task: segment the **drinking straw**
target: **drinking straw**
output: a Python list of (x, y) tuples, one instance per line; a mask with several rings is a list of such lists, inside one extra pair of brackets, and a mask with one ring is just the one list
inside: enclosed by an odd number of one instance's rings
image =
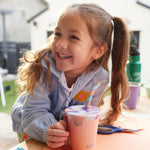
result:
[(97, 82), (92, 88), (92, 90), (90, 92), (87, 100), (86, 109), (89, 109), (90, 107), (91, 101), (94, 94), (97, 89), (100, 85), (100, 82)]

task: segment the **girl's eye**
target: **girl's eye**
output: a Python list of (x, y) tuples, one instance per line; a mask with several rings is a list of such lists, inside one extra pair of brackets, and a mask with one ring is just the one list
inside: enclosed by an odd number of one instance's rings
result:
[(71, 38), (74, 39), (78, 40), (80, 39), (76, 36), (72, 35)]
[(61, 33), (57, 32), (55, 32), (55, 36), (61, 36)]

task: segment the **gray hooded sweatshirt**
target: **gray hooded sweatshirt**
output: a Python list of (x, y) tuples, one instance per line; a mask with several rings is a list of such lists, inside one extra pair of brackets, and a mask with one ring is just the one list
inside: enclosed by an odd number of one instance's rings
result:
[[(52, 81), (53, 87), (50, 93), (49, 87), (45, 87), (44, 83), (41, 87), (43, 75), (41, 75), (40, 79), (36, 86), (34, 87), (33, 92), (34, 97), (30, 94), (25, 95), (23, 92), (17, 99), (12, 109), (11, 113), (13, 125), (13, 130), (16, 132), (21, 132), (26, 133), (32, 138), (41, 142), (46, 142), (46, 133), (49, 126), (63, 118), (65, 108), (74, 105), (85, 105), (86, 103), (88, 93), (89, 93), (94, 85), (98, 82), (101, 82), (99, 87), (94, 94), (92, 98), (91, 105), (95, 106), (101, 101), (101, 96), (105, 90), (108, 84), (109, 80), (109, 76), (107, 71), (102, 67), (97, 68), (96, 70), (90, 71), (79, 76), (77, 80), (70, 89), (68, 88), (64, 72), (59, 71), (56, 67), (55, 62), (50, 58), (51, 71), (52, 75)], [(46, 70), (47, 67), (44, 61), (42, 61), (42, 64)]]

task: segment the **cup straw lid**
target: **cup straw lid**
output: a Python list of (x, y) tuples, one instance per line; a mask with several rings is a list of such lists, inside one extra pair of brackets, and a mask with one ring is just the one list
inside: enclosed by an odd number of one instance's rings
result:
[(98, 107), (94, 106), (91, 106), (90, 109), (86, 109), (85, 105), (75, 105), (71, 106), (67, 108), (66, 108), (65, 112), (68, 114), (81, 116), (79, 115), (91, 115), (99, 113), (101, 113), (101, 111)]

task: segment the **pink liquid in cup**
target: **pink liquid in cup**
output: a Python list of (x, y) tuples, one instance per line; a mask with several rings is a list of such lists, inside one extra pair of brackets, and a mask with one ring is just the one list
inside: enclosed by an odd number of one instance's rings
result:
[(97, 131), (100, 114), (101, 111), (100, 110), (98, 107), (92, 106), (87, 110), (84, 105), (77, 105), (69, 107), (65, 110), (68, 118), (68, 124), (70, 135), (70, 141), (72, 149), (73, 150), (94, 150), (96, 143)]

